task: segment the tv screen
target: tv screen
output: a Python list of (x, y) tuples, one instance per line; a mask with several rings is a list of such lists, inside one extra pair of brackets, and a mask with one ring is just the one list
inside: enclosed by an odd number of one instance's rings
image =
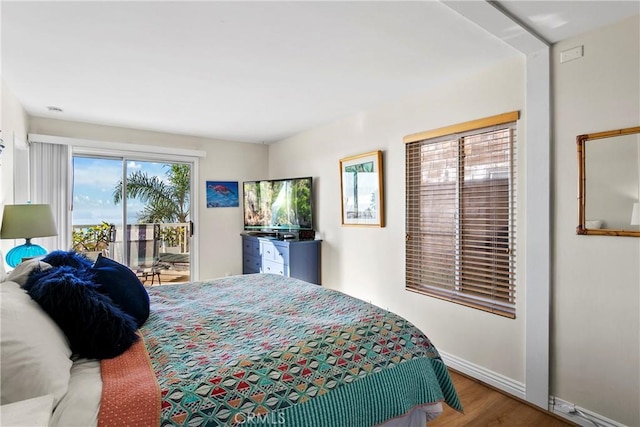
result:
[(312, 230), (312, 177), (298, 178), (271, 180), (247, 181), (243, 183), (244, 219), (245, 230)]

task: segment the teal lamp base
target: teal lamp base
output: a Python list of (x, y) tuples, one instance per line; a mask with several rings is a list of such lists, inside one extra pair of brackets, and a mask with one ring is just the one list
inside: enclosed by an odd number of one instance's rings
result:
[(21, 263), (24, 258), (28, 258), (41, 256), (46, 254), (47, 250), (41, 246), (31, 243), (29, 238), (26, 243), (22, 245), (15, 247), (8, 252), (6, 256), (6, 261), (9, 266), (14, 267)]

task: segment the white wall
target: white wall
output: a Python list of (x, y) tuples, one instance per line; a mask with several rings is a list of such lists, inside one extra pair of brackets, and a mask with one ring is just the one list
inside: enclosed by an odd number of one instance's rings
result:
[[(627, 237), (579, 236), (574, 232), (578, 222), (578, 170), (576, 144), (576, 135), (640, 125), (640, 16), (560, 43), (553, 47), (554, 166), (553, 209), (554, 236), (553, 257), (551, 391), (554, 395), (629, 426), (640, 425), (640, 262), (640, 239)], [(584, 58), (559, 64), (560, 51), (584, 44)]]
[[(2, 212), (5, 204), (13, 204), (16, 199), (14, 192), (14, 156), (16, 152), (14, 145), (14, 137), (21, 141), (26, 141), (28, 118), (22, 106), (2, 80), (1, 83), (1, 136), (4, 142), (5, 148), (0, 156), (0, 221), (2, 216)], [(0, 240), (0, 249), (3, 255), (1, 263), (4, 262), (4, 257), (9, 250), (14, 247), (16, 241), (12, 240)]]
[(193, 149), (206, 151), (207, 155), (199, 161), (199, 174), (196, 178), (199, 192), (198, 221), (195, 225), (196, 233), (199, 243), (199, 278), (204, 279), (242, 273), (241, 239), (240, 234), (243, 229), (242, 203), (239, 208), (206, 208), (206, 198), (205, 181), (212, 180), (239, 181), (259, 179), (267, 177), (267, 159), (268, 145), (231, 142), (155, 132), (40, 118), (30, 118), (29, 132), (34, 133), (82, 139), (150, 145), (150, 151), (155, 151), (152, 146)]
[[(269, 151), (269, 173), (272, 178), (308, 175), (314, 176), (315, 225), (322, 238), (322, 284), (390, 309), (408, 319), (425, 331), (439, 349), (508, 377), (518, 382), (524, 382), (524, 278), (520, 273), (518, 279), (517, 319), (513, 320), (406, 291), (404, 266), (405, 208), (405, 149), (402, 139), (405, 135), (515, 110), (522, 110), (524, 105), (524, 58), (507, 62), (467, 79), (419, 92), (415, 97), (394, 103), (374, 111), (364, 112), (304, 133), (272, 145)], [(339, 159), (374, 150), (383, 150), (385, 206), (387, 227), (382, 228), (341, 227)], [(524, 154), (524, 132), (520, 132), (518, 150)], [(520, 257), (524, 259), (523, 245), (518, 246)]]

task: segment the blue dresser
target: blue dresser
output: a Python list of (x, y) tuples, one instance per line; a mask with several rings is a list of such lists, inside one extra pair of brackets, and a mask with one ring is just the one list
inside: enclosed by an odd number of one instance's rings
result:
[(321, 240), (282, 241), (277, 239), (242, 235), (243, 243), (243, 274), (262, 273), (278, 274), (299, 279), (316, 284), (320, 284), (320, 276)]

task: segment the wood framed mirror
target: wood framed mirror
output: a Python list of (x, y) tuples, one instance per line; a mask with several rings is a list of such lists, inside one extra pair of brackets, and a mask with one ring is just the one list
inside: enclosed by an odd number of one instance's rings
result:
[(639, 203), (640, 197), (640, 126), (577, 136), (577, 144), (579, 167), (579, 224), (575, 232), (581, 235), (606, 235), (640, 237)]

